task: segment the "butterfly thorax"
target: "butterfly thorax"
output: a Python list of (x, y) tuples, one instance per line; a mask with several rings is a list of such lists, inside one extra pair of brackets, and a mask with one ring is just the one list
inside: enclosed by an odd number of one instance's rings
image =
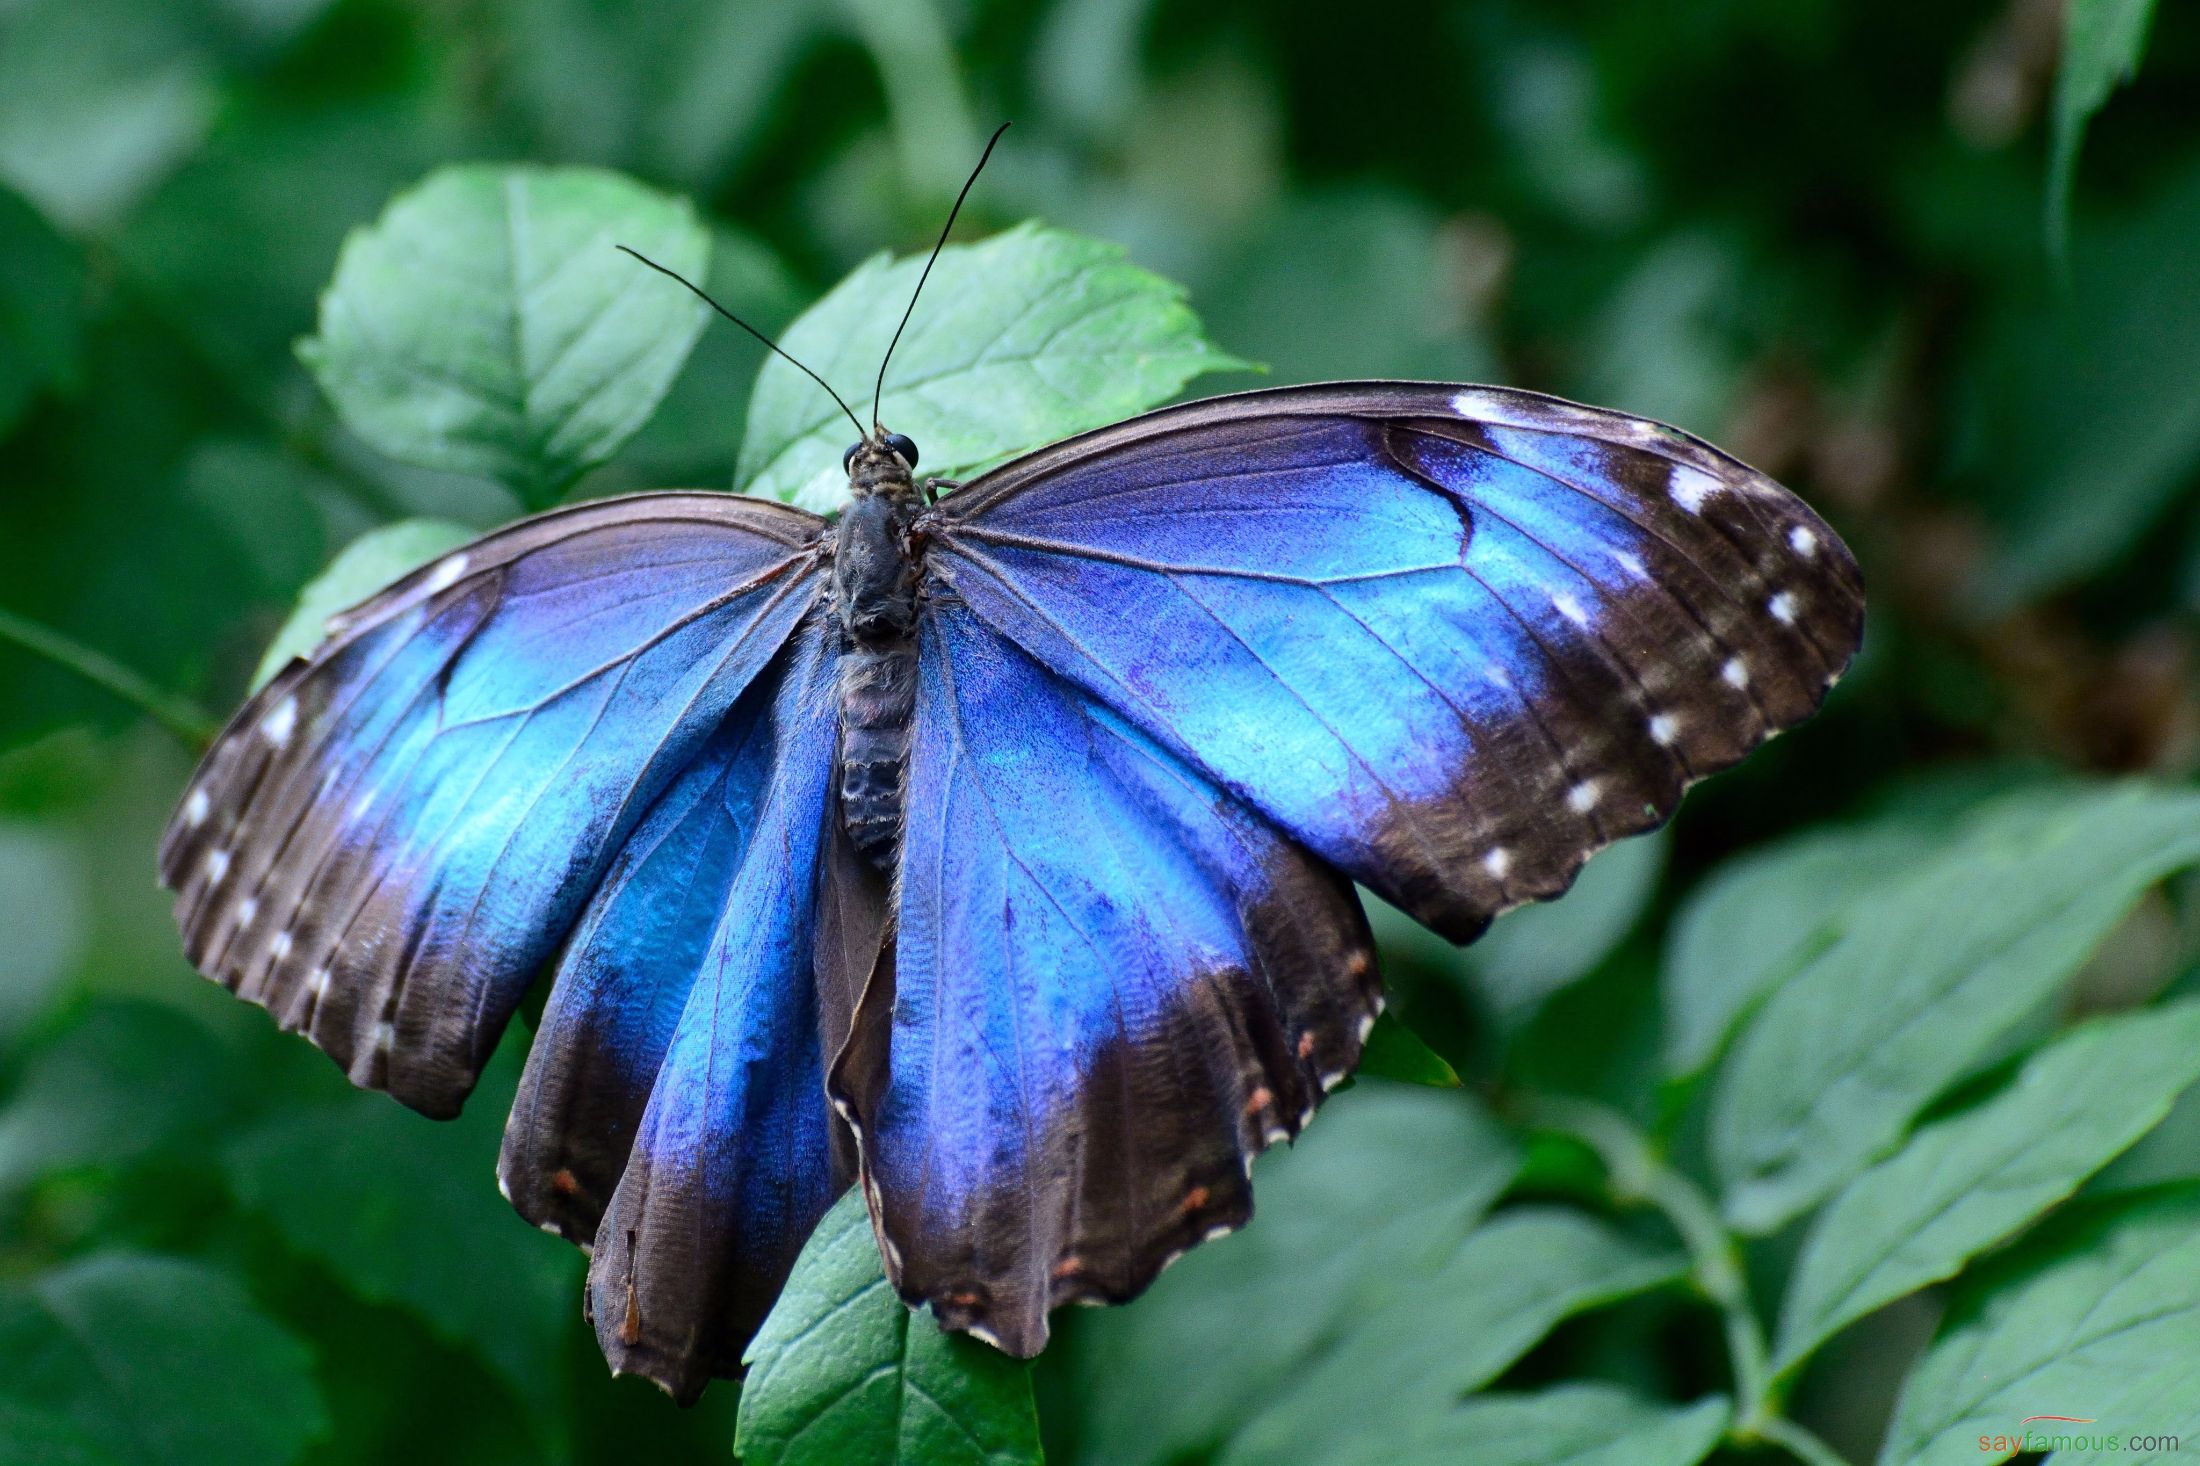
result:
[(889, 864), (901, 830), (903, 784), (916, 682), (916, 574), (908, 546), (908, 527), (919, 506), (909, 469), (890, 453), (858, 453), (850, 462), (851, 489), (856, 497), (835, 528), (831, 604), (843, 641), (839, 692), (840, 722), (837, 780), (843, 825), (859, 852), (882, 870)]

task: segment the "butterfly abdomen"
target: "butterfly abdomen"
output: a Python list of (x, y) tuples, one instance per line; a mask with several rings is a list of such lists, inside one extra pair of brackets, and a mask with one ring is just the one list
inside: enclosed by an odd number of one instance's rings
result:
[(903, 809), (904, 775), (916, 686), (917, 659), (914, 637), (876, 646), (857, 644), (842, 657), (840, 692), (841, 727), (838, 778), (843, 823), (857, 849), (882, 871), (890, 865), (898, 841)]
[(833, 598), (846, 646), (841, 665), (839, 698), (841, 717), (838, 778), (842, 820), (853, 843), (866, 859), (883, 871), (891, 864), (901, 828), (904, 778), (917, 677), (914, 576), (904, 548), (906, 507), (893, 496), (860, 496), (843, 517), (835, 538)]

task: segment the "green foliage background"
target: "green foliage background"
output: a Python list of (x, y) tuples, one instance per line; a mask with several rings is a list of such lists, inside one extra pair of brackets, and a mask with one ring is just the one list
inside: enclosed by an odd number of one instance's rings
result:
[[(0, 1462), (615, 1462), (746, 1457), (1092, 1462), (1998, 1460), (2022, 1416), (2056, 1412), (2200, 1447), (2200, 708), (2200, 14), (2139, 0), (1582, 4), (904, 0), (23, 0), (0, 10)], [(926, 244), (988, 125), (1016, 119), (961, 232), (914, 331), (886, 414), (939, 466), (976, 464), (1182, 390), (1377, 374), (1517, 382), (1657, 416), (1709, 436), (1804, 492), (1858, 549), (1873, 597), (1867, 651), (1822, 718), (1692, 795), (1670, 833), (1600, 855), (1564, 903), (1514, 914), (1462, 954), (1397, 918), (1378, 921), (1401, 1022), (1297, 1149), (1262, 1162), (1257, 1224), (1194, 1253), (1133, 1307), (1075, 1317), (1028, 1372), (899, 1309), (850, 1210), (827, 1219), (740, 1387), (720, 1384), (691, 1412), (605, 1370), (577, 1313), (581, 1259), (504, 1208), (491, 1169), (522, 1031), (460, 1121), (438, 1126), (367, 1095), (181, 961), (150, 854), (205, 720), (351, 598), (474, 531), (562, 499), (645, 487), (742, 484), (814, 502), (841, 441), (814, 392), (599, 242), (604, 229), (665, 252), (857, 392), (911, 267), (865, 259)], [(1006, 365), (978, 350), (1030, 310), (1031, 349)]]

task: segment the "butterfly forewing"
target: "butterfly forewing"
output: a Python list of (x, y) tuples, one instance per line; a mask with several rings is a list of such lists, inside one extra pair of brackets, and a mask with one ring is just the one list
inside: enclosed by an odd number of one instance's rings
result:
[(1471, 938), (1498, 910), (1563, 891), (1590, 852), (1665, 819), (1687, 782), (1730, 765), (1759, 740), (1809, 714), (1854, 653), (1861, 627), (1860, 583), (1845, 546), (1793, 495), (1696, 440), (1651, 423), (1520, 392), (1395, 384), (1338, 384), (1193, 403), (1062, 444), (996, 471), (941, 506), (930, 565), (941, 586), (1051, 668), (1109, 704), (1342, 869), (1455, 939)]
[(284, 670), (240, 711), (201, 764), (162, 845), (161, 865), (193, 963), (324, 1047), (355, 1080), (432, 1114), (455, 1113), (523, 991), (576, 918), (618, 847), (660, 791), (694, 758), (743, 687), (764, 667), (815, 598), (815, 519), (773, 506), (710, 495), (671, 495), (593, 505), (529, 520), (420, 571), (344, 618), (328, 645)]

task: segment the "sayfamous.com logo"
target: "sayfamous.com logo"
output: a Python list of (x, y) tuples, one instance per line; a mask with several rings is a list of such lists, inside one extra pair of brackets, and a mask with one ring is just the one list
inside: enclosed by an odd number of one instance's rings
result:
[(2127, 1433), (2122, 1431), (2093, 1429), (2100, 1423), (2092, 1418), (2045, 1414), (2023, 1418), (2014, 1434), (1983, 1434), (1977, 1439), (1980, 1452), (2002, 1457), (2020, 1452), (2093, 1451), (2167, 1454), (2181, 1451), (2181, 1438), (2172, 1435)]

